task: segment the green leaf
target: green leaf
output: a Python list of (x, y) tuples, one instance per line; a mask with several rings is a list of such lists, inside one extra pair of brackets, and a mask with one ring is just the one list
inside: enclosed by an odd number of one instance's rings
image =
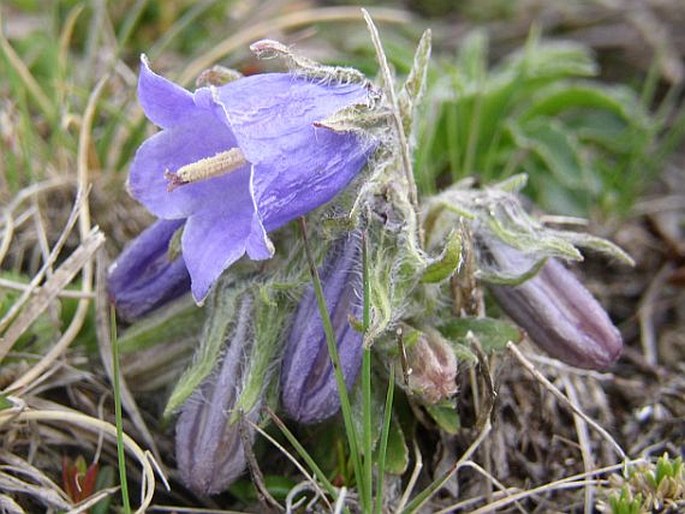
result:
[(457, 62), (457, 68), (464, 78), (463, 81), (480, 81), (484, 78), (486, 73), (488, 46), (488, 40), (487, 33), (482, 30), (474, 30), (465, 37), (461, 44)]
[(563, 185), (570, 189), (582, 189), (596, 195), (601, 184), (590, 173), (588, 165), (576, 136), (572, 133), (559, 121), (551, 118), (537, 118), (525, 124), (516, 123), (509, 125), (510, 130), (516, 144), (522, 149), (528, 150), (534, 155), (541, 160), (547, 170)]
[(467, 335), (470, 333), (476, 337), (485, 352), (489, 353), (504, 350), (509, 341), (516, 343), (522, 341), (523, 335), (519, 328), (508, 322), (503, 320), (488, 318), (459, 318), (451, 321), (437, 328), (447, 339), (462, 345), (468, 344)]
[(426, 283), (437, 283), (449, 278), (458, 270), (462, 262), (462, 246), (460, 234), (453, 231), (448, 235), (446, 244), (441, 254), (436, 260), (429, 264), (421, 278), (421, 282)]
[(244, 385), (238, 398), (230, 422), (237, 420), (241, 412), (250, 412), (263, 395), (265, 388), (269, 385), (273, 363), (276, 359), (276, 355), (282, 344), (283, 327), (291, 312), (293, 305), (286, 294), (280, 294), (266, 284), (260, 288), (255, 303), (253, 318), (254, 322), (254, 342), (248, 359), (249, 367), (245, 372), (243, 379)]
[(0, 411), (12, 408), (15, 405), (4, 395), (0, 394)]
[(205, 312), (197, 307), (191, 297), (187, 295), (166, 305), (130, 326), (118, 340), (119, 348), (122, 354), (146, 349), (159, 344), (167, 344), (171, 342), (189, 338), (195, 338), (199, 340), (203, 325), (205, 321)]
[(613, 114), (626, 123), (645, 126), (649, 124), (648, 117), (640, 105), (634, 92), (624, 87), (611, 87), (591, 82), (583, 82), (570, 84), (566, 82), (553, 84), (537, 91), (532, 100), (522, 112), (518, 118), (522, 121), (528, 121), (538, 117), (555, 117), (567, 112), (581, 109), (589, 111), (605, 111)]
[(528, 81), (534, 80), (538, 81), (542, 80), (549, 81), (575, 76), (592, 76), (597, 74), (598, 68), (588, 48), (578, 43), (567, 41), (548, 41), (540, 43), (540, 31), (534, 28), (530, 31), (529, 37), (524, 48), (512, 54), (505, 63), (505, 67), (515, 72)]
[(589, 248), (595, 251), (616, 259), (631, 266), (635, 266), (635, 261), (625, 251), (615, 244), (603, 238), (584, 233), (566, 232), (562, 236), (569, 242), (578, 247), (585, 248)]
[(406, 471), (409, 461), (409, 452), (403, 432), (399, 423), (396, 422), (391, 424), (388, 436), (388, 444), (385, 463), (385, 471), (390, 474), (397, 475), (401, 475)]
[[(115, 485), (115, 470), (110, 466), (104, 466), (99, 469), (96, 480), (95, 490), (98, 491), (112, 487)], [(111, 512), (110, 507), (112, 496), (108, 495), (89, 510), (93, 514), (106, 514)]]
[(245, 291), (245, 286), (240, 286), (225, 279), (220, 281), (206, 304), (207, 317), (199, 349), (196, 353), (190, 366), (182, 375), (171, 394), (164, 411), (164, 417), (168, 417), (181, 407), (181, 406), (209, 374), (219, 360), (220, 353), (224, 345), (229, 338), (236, 322), (236, 317), (240, 311), (239, 307), (244, 300), (240, 297)]
[(542, 268), (546, 262), (546, 259), (541, 259), (532, 264), (530, 268), (521, 272), (517, 271), (516, 273), (504, 273), (503, 271), (499, 270), (492, 271), (488, 269), (480, 269), (480, 279), (485, 282), (492, 284), (512, 286), (516, 286), (521, 284), (534, 277)]
[(411, 131), (414, 110), (420, 100), (425, 89), (427, 71), (430, 59), (431, 49), (431, 32), (429, 28), (423, 33), (415, 53), (412, 67), (408, 76), (401, 90), (398, 95), (398, 99), (403, 126), (405, 133), (409, 134)]
[(452, 435), (456, 434), (459, 430), (461, 428), (460, 417), (454, 405), (426, 405), (425, 408), (428, 413), (433, 419), (439, 427), (442, 430)]
[[(297, 485), (297, 482), (291, 478), (278, 475), (264, 475), (264, 483), (268, 492), (278, 501), (283, 501), (291, 490)], [(259, 499), (256, 488), (251, 480), (244, 478), (233, 483), (228, 489), (228, 491), (246, 505), (254, 505)]]
[(493, 185), (492, 187), (506, 192), (513, 193), (519, 193), (526, 185), (528, 181), (528, 175), (524, 173), (520, 173), (512, 176), (504, 180)]
[(402, 232), (392, 233), (383, 224), (375, 222), (370, 224), (368, 232), (369, 248), (369, 272), (370, 302), (372, 309), (371, 323), (365, 335), (365, 342), (374, 341), (383, 334), (394, 321), (398, 319), (407, 307), (407, 299), (411, 297), (427, 264), (425, 254), (419, 249), (414, 237), (416, 233), (412, 227), (416, 222), (415, 213), (407, 211), (397, 214), (404, 217)]
[[(371, 432), (372, 448), (375, 448), (381, 433), (382, 425), (382, 416), (379, 414), (383, 412), (385, 397), (385, 391), (381, 388), (373, 388), (372, 386), (370, 399), (371, 403), (371, 410), (372, 414), (378, 413), (377, 417), (372, 415)], [(352, 417), (353, 425), (359, 440), (362, 440), (363, 434), (363, 415), (364, 401), (361, 380), (358, 380), (351, 392), (350, 398), (352, 411)], [(373, 376), (374, 382), (380, 382), (379, 377)]]

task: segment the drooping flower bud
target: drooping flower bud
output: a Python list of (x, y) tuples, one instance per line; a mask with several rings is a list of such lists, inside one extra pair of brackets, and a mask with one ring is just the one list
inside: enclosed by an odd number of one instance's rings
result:
[(409, 373), (406, 386), (412, 394), (422, 401), (428, 404), (434, 404), (452, 397), (457, 393), (457, 361), (454, 351), (447, 342), (437, 333), (431, 329), (427, 329), (427, 331), (419, 333), (415, 343), (407, 351), (407, 363)]
[(183, 225), (183, 220), (159, 220), (150, 226), (129, 244), (109, 269), (107, 281), (110, 298), (115, 305), (121, 318), (130, 321), (135, 319), (190, 290), (190, 278), (183, 259), (179, 256), (174, 258), (169, 251), (169, 245), (173, 235)]
[[(317, 423), (335, 414), (340, 408), (339, 393), (314, 290), (311, 285), (302, 297), (293, 320), (291, 331), (286, 345), (281, 374), (282, 403), (286, 413), (293, 419), (302, 423)], [(353, 233), (334, 244), (320, 273), (326, 303), (334, 331), (343, 372), (348, 389), (352, 386), (360, 369), (362, 357), (362, 334), (351, 325), (350, 318), (360, 319), (362, 314), (360, 257), (360, 242), (357, 234)]]
[[(176, 425), (176, 453), (177, 465), (183, 481), (193, 491), (201, 495), (210, 495), (222, 492), (244, 472), (246, 463), (240, 424), (241, 420), (231, 422), (230, 417), (239, 395), (246, 363), (245, 356), (251, 343), (250, 325), (251, 301), (245, 300), (239, 308), (235, 328), (222, 361), (184, 404)], [(253, 422), (257, 420), (259, 409), (259, 403), (243, 417)], [(254, 439), (254, 429), (242, 420), (249, 441)]]
[[(618, 359), (623, 345), (621, 335), (599, 303), (568, 269), (554, 258), (549, 258), (535, 276), (516, 286), (489, 284), (490, 289), (498, 303), (507, 314), (528, 333), (530, 339), (552, 356), (571, 365), (588, 369), (605, 369)], [(486, 246), (489, 259), (506, 275), (521, 274), (535, 267), (535, 260), (522, 252), (499, 241), (490, 238), (482, 241)]]

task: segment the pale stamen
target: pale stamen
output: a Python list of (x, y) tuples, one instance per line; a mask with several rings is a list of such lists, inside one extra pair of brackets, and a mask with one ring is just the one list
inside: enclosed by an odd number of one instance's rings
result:
[(208, 179), (224, 175), (232, 172), (242, 167), (248, 163), (242, 151), (238, 148), (233, 148), (219, 153), (211, 157), (206, 157), (180, 167), (176, 172), (165, 171), (164, 176), (168, 181), (167, 191), (172, 191), (178, 187), (183, 185)]

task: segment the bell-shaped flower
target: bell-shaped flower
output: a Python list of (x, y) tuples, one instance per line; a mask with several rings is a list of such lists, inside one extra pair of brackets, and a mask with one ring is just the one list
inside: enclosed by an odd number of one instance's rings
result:
[(108, 273), (107, 282), (110, 299), (114, 304), (120, 317), (128, 321), (132, 321), (190, 290), (190, 278), (183, 259), (178, 255), (175, 259), (169, 250), (169, 246), (172, 236), (183, 225), (183, 220), (158, 220), (130, 243), (111, 266)]
[(268, 73), (241, 78), (221, 86), (202, 87), (192, 93), (151, 71), (143, 56), (138, 89), (139, 100), (148, 118), (163, 129), (142, 144), (132, 163), (128, 184), (131, 194), (157, 216), (166, 219), (187, 219), (182, 238), (182, 253), (192, 280), (192, 292), (198, 302), (203, 301), (212, 285), (225, 269), (245, 254), (253, 260), (268, 259), (275, 252), (267, 233), (329, 201), (351, 181), (365, 165), (374, 145), (373, 141), (354, 132), (342, 132), (325, 127), (323, 122), (341, 110), (356, 105), (372, 105), (372, 92), (366, 84), (338, 82), (334, 79), (311, 78), (295, 73)]
[[(489, 288), (500, 306), (514, 321), (526, 331), (531, 340), (552, 356), (574, 366), (590, 369), (605, 369), (619, 358), (623, 346), (622, 337), (603, 308), (593, 296), (564, 265), (554, 258), (548, 258), (536, 275), (516, 286), (490, 284)], [(489, 257), (504, 274), (510, 275), (521, 274), (534, 268), (535, 260), (522, 252), (501, 242), (492, 239), (485, 241)]]
[[(256, 422), (259, 414), (259, 401), (242, 420), (231, 421), (231, 415), (240, 394), (246, 365), (245, 356), (252, 342), (250, 317), (252, 313), (250, 302), (246, 302), (237, 312), (235, 328), (223, 358), (216, 368), (184, 404), (176, 425), (176, 457), (178, 470), (184, 483), (197, 494), (204, 495), (218, 494), (223, 491), (245, 471), (246, 463), (244, 440), (252, 444), (256, 432), (248, 421)], [(244, 423), (242, 436), (240, 423)]]
[[(293, 319), (292, 326), (285, 348), (281, 374), (281, 395), (283, 407), (288, 416), (297, 421), (307, 424), (320, 422), (334, 415), (340, 409), (340, 399), (334, 370), (329, 353), (322, 321), (313, 287), (309, 286), (304, 293)], [(353, 233), (334, 244), (320, 273), (323, 291), (335, 336), (345, 382), (349, 390), (356, 380), (362, 361), (362, 334), (350, 324), (352, 319), (360, 319), (362, 314), (361, 287), (361, 253), (358, 234)]]

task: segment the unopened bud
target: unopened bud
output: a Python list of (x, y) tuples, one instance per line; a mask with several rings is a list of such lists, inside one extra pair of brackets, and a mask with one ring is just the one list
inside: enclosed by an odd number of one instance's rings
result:
[(408, 378), (407, 386), (411, 393), (423, 402), (429, 404), (434, 404), (452, 397), (457, 393), (456, 379), (457, 375), (457, 360), (453, 349), (440, 335), (432, 331), (422, 332), (418, 337), (415, 344), (407, 350)]
[[(536, 275), (517, 286), (490, 285), (490, 289), (501, 307), (514, 321), (526, 331), (531, 340), (555, 358), (574, 366), (590, 369), (605, 369), (618, 359), (623, 345), (621, 335), (601, 305), (567, 268), (554, 258), (549, 258)], [(486, 244), (488, 252), (499, 268), (506, 274), (513, 272), (525, 261), (532, 265), (531, 259), (520, 251), (502, 243), (488, 240)]]
[[(292, 327), (286, 346), (281, 374), (282, 402), (285, 412), (293, 419), (302, 423), (317, 423), (335, 414), (340, 409), (340, 400), (334, 370), (328, 350), (325, 334), (313, 288), (310, 286), (303, 296), (293, 320)], [(356, 379), (361, 365), (362, 355), (362, 335), (350, 323), (350, 317), (360, 319), (362, 311), (361, 299), (360, 242), (357, 234), (351, 234), (332, 247), (320, 276), (325, 299), (332, 323), (346, 385), (349, 389)]]
[(119, 314), (123, 319), (131, 321), (141, 316), (190, 290), (190, 279), (183, 258), (170, 256), (169, 245), (174, 234), (183, 224), (185, 220), (159, 220), (145, 230), (129, 244), (109, 269), (107, 281), (110, 298), (115, 305)]
[(197, 494), (210, 495), (222, 492), (244, 472), (246, 463), (240, 423), (246, 423), (243, 427), (250, 442), (254, 439), (254, 430), (245, 420), (256, 421), (258, 416), (259, 403), (245, 416), (246, 420), (239, 419), (232, 423), (229, 419), (240, 392), (245, 367), (245, 356), (251, 343), (250, 326), (251, 302), (246, 300), (240, 308), (235, 329), (226, 352), (220, 364), (184, 404), (176, 426), (176, 456), (178, 469), (185, 484)]

